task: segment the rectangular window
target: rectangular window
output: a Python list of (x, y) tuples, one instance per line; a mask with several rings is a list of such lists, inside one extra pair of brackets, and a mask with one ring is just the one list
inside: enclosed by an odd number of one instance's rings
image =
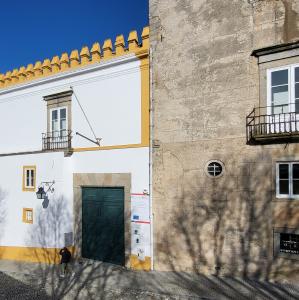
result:
[(299, 162), (282, 162), (277, 164), (276, 169), (276, 196), (279, 198), (299, 198)]
[(299, 235), (295, 234), (285, 233), (280, 233), (280, 246), (279, 251), (282, 253), (299, 254)]
[(36, 187), (36, 166), (24, 166), (23, 169), (23, 191), (35, 191)]
[(273, 71), (271, 74), (271, 100), (272, 114), (287, 113), (289, 110), (289, 84), (288, 73), (289, 73), (288, 69), (284, 69), (286, 70)]
[(62, 107), (64, 108), (56, 108), (51, 110), (51, 128), (52, 136), (55, 137), (64, 137), (66, 136), (67, 126), (67, 111), (66, 107)]
[(292, 112), (299, 113), (299, 65), (292, 65), (281, 68), (273, 69), (268, 70), (268, 102), (267, 106), (269, 107), (268, 114), (282, 114)]
[(33, 222), (33, 209), (31, 208), (23, 208), (23, 216), (22, 218), (24, 223), (28, 223), (32, 224)]

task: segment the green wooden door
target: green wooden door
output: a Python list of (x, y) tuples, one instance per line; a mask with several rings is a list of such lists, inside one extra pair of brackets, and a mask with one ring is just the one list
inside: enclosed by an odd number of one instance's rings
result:
[(82, 190), (82, 256), (86, 258), (117, 264), (124, 265), (124, 192), (124, 188), (111, 188), (85, 187)]

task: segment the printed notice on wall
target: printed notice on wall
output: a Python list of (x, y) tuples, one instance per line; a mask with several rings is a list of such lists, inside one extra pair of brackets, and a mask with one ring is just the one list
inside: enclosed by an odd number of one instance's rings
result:
[(143, 222), (149, 222), (150, 219), (149, 218), (150, 213), (149, 212), (149, 195), (143, 194), (131, 194), (131, 217), (132, 221)]

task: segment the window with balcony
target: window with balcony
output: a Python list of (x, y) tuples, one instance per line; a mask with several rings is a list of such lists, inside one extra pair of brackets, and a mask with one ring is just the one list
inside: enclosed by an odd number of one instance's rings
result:
[(259, 103), (246, 118), (247, 136), (247, 144), (254, 144), (280, 143), (299, 142), (299, 62), (298, 58), (299, 52), (299, 42), (273, 46), (253, 51), (252, 55), (258, 58), (260, 78), (260, 96)]
[(47, 132), (43, 133), (42, 142), (43, 146), (43, 150), (48, 150), (71, 149), (71, 137), (72, 139), (71, 130), (71, 99), (72, 91), (64, 92), (44, 97), (44, 99), (47, 103), (48, 118), (47, 125)]

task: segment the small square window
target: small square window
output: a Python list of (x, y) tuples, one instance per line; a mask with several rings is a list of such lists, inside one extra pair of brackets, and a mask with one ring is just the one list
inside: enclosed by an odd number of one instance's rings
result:
[(23, 169), (23, 191), (35, 191), (36, 187), (36, 167), (34, 166), (24, 166)]
[(31, 208), (23, 208), (23, 222), (26, 223), (32, 224), (33, 222), (33, 209)]

